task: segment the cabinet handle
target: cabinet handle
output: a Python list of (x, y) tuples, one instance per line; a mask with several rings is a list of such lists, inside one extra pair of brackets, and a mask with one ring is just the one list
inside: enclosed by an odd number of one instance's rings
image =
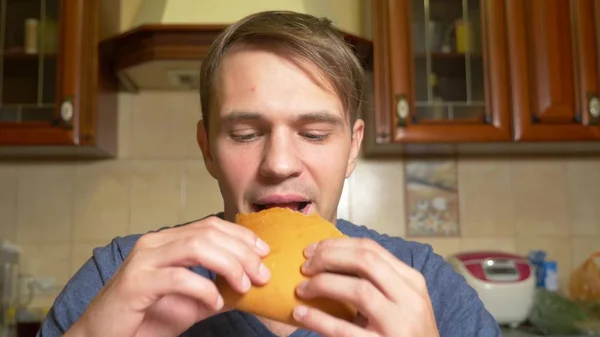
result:
[(408, 102), (405, 95), (398, 95), (396, 98), (397, 102), (396, 103), (396, 113), (399, 120), (398, 121), (398, 125), (401, 126), (406, 126), (407, 124), (407, 120), (410, 114), (410, 110)]
[(63, 122), (68, 124), (70, 123), (72, 119), (74, 114), (73, 109), (73, 105), (71, 101), (67, 100), (62, 103), (60, 109), (60, 116)]
[(591, 93), (588, 97), (588, 111), (590, 119), (589, 124), (593, 125), (597, 125), (599, 123), (600, 119), (600, 101), (596, 95), (592, 94)]

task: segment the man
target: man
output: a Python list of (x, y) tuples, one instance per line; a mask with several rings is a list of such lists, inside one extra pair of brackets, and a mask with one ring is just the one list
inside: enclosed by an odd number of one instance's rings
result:
[[(344, 180), (353, 172), (363, 135), (364, 124), (357, 117), (363, 92), (364, 73), (356, 57), (327, 21), (310, 16), (287, 12), (263, 12), (245, 18), (228, 28), (214, 43), (201, 69), (201, 101), (203, 120), (198, 125), (198, 140), (208, 172), (218, 181), (224, 202), (224, 212), (191, 223), (146, 234), (118, 238), (105, 247), (96, 249), (92, 257), (72, 278), (56, 300), (40, 331), (39, 336), (206, 336), (445, 336), (500, 336), (499, 329), (473, 289), (426, 245), (389, 237), (335, 218)], [(295, 308), (294, 318), (310, 329), (306, 331), (224, 307), (223, 301), (213, 282), (217, 274), (223, 275), (233, 288), (243, 293), (253, 284), (266, 284), (271, 272), (260, 262), (270, 248), (253, 233), (233, 223), (236, 213), (255, 211), (274, 206), (287, 207), (305, 213), (317, 213), (334, 224), (350, 238), (323, 241), (307, 247), (304, 272), (312, 278), (297, 290), (299, 297), (324, 296), (353, 303), (361, 313), (354, 323), (343, 322), (314, 309), (302, 307)]]

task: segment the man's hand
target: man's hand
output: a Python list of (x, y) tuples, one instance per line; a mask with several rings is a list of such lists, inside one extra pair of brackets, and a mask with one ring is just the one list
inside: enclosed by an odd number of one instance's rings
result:
[(246, 292), (252, 284), (265, 284), (271, 275), (260, 259), (268, 253), (269, 247), (250, 230), (212, 216), (191, 224), (145, 235), (140, 238), (131, 252), (115, 274), (90, 304), (78, 322), (67, 332), (66, 336), (112, 336), (116, 337), (151, 336), (178, 336), (195, 323), (217, 313), (227, 310), (223, 305), (223, 299), (212, 281), (191, 271), (188, 267), (201, 266), (223, 276), (240, 293)]
[(359, 315), (354, 324), (330, 316), (314, 308), (299, 306), (294, 311), (294, 318), (310, 329), (329, 337), (379, 336), (410, 337), (430, 337), (439, 336), (431, 303), (424, 278), (420, 273), (403, 263), (374, 241), (366, 239), (346, 238), (321, 241), (318, 245), (311, 245), (305, 250), (306, 262), (302, 268), (304, 274), (311, 277), (297, 288), (298, 295), (302, 298), (325, 297), (349, 303), (358, 309)]

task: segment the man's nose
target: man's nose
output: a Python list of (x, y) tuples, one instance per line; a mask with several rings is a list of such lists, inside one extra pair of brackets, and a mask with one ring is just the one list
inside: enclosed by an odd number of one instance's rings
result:
[(260, 169), (260, 173), (264, 178), (279, 180), (300, 175), (303, 165), (297, 149), (293, 141), (290, 137), (282, 135), (276, 135), (272, 134), (272, 135), (266, 144), (264, 150), (263, 158)]

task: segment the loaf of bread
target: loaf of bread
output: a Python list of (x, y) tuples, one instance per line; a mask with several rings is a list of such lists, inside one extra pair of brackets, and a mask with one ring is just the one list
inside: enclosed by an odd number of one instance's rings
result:
[(240, 214), (236, 217), (236, 223), (252, 230), (270, 246), (270, 253), (262, 260), (270, 270), (272, 275), (268, 283), (263, 286), (253, 285), (247, 293), (242, 295), (233, 289), (224, 278), (218, 276), (216, 282), (226, 304), (239, 310), (299, 327), (302, 327), (292, 316), (293, 310), (297, 305), (302, 304), (319, 309), (331, 315), (351, 322), (356, 314), (356, 309), (347, 304), (324, 298), (317, 298), (309, 300), (303, 300), (296, 296), (296, 286), (308, 278), (301, 271), (301, 267), (306, 259), (303, 252), (308, 245), (328, 238), (345, 237), (332, 223), (325, 220), (316, 214), (306, 215), (286, 208), (271, 208), (256, 213)]

